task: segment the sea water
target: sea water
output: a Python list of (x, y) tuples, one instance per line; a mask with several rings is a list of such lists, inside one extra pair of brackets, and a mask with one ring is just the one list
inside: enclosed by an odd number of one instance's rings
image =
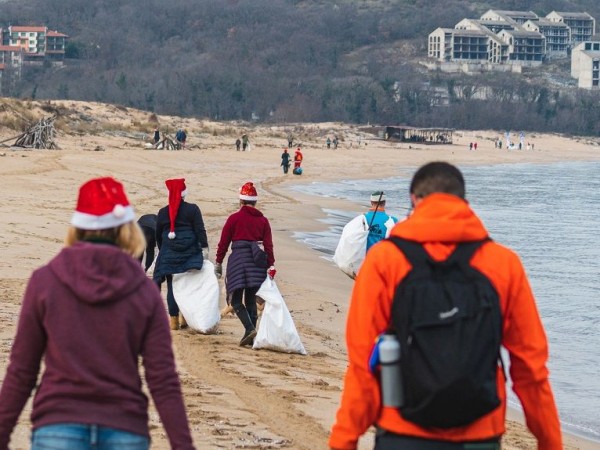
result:
[[(528, 274), (548, 338), (550, 349), (549, 369), (551, 382), (564, 429), (594, 440), (600, 439), (600, 162), (570, 162), (547, 164), (520, 164), (460, 167), (465, 177), (469, 202), (486, 227), (493, 239), (513, 249), (519, 254)], [(356, 211), (325, 210), (328, 230), (318, 233), (297, 233), (295, 237), (321, 253), (330, 261), (345, 223), (368, 208), (370, 192), (382, 189), (387, 193), (386, 211), (400, 218), (406, 217), (409, 206), (409, 177), (344, 181), (337, 183), (317, 183), (297, 186), (293, 189), (309, 194), (347, 199), (360, 205)], [(509, 397), (510, 405), (519, 408), (518, 401), (512, 392)]]

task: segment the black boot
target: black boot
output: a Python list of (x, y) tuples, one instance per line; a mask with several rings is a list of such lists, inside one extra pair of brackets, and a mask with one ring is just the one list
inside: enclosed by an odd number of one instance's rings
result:
[(236, 314), (244, 326), (245, 330), (245, 334), (241, 340), (239, 345), (242, 346), (252, 345), (254, 338), (256, 335), (256, 331), (249, 314), (245, 307), (242, 305), (235, 309)]

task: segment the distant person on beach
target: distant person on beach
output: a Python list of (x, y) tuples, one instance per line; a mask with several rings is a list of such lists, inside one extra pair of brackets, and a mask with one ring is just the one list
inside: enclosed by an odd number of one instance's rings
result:
[(153, 136), (154, 144), (157, 144), (160, 140), (160, 132), (158, 128), (155, 128)]
[(290, 164), (290, 155), (287, 148), (285, 148), (281, 156), (281, 165), (283, 169), (283, 173), (287, 175), (288, 171)]
[(331, 141), (330, 137), (327, 137), (326, 142), (327, 149), (330, 149), (331, 145)]
[(248, 148), (249, 142), (249, 138), (247, 134), (244, 134), (242, 137), (242, 147), (243, 151), (246, 151)]
[(236, 147), (236, 150), (239, 151), (240, 151), (241, 145), (241, 141), (238, 137), (238, 140), (237, 138), (235, 143)]
[[(445, 162), (432, 162), (418, 169), (410, 183), (410, 197), (414, 210), (408, 218), (394, 227), (390, 237), (370, 249), (356, 278), (349, 306), (346, 328), (349, 364), (346, 372), (341, 402), (329, 439), (330, 449), (356, 449), (359, 437), (373, 425), (377, 426), (375, 449), (447, 450), (475, 448), (485, 450), (500, 449), (500, 439), (505, 431), (506, 395), (504, 368), (500, 361), (500, 344), (509, 352), (512, 387), (522, 404), (527, 426), (537, 439), (537, 448), (545, 450), (562, 450), (561, 430), (557, 410), (548, 378), (548, 343), (525, 270), (517, 254), (489, 238), (487, 231), (466, 200), (464, 178), (458, 168)], [(465, 323), (471, 324), (470, 335), (482, 336), (465, 342), (457, 352), (464, 351), (462, 359), (452, 350), (454, 357), (448, 361), (448, 353), (439, 349), (445, 346), (450, 335), (452, 343), (461, 338)], [(436, 298), (428, 292), (441, 293), (440, 289), (466, 293), (445, 310), (431, 307)], [(424, 371), (433, 371), (449, 362), (463, 377), (457, 378), (447, 370), (442, 377), (430, 378), (430, 372), (416, 374), (412, 368), (419, 367)], [(449, 269), (457, 282), (441, 285), (435, 282), (442, 273), (446, 278)], [(464, 384), (469, 385), (468, 395), (455, 395)], [(440, 387), (447, 396), (440, 398), (430, 387)], [(487, 350), (474, 359), (473, 348)], [(387, 377), (393, 367), (402, 376)], [(386, 357), (387, 365), (370, 364)], [(418, 327), (419, 319), (424, 324), (436, 326)], [(374, 344), (379, 339), (391, 345)], [(426, 336), (431, 347), (423, 346)], [(417, 300), (414, 291), (424, 295)], [(462, 304), (466, 296), (471, 302)], [(381, 336), (389, 330), (393, 335)], [(403, 391), (405, 396), (392, 395)], [(419, 415), (425, 409), (430, 413)]]
[(155, 283), (160, 287), (163, 281), (167, 281), (167, 303), (171, 329), (175, 330), (188, 327), (185, 319), (180, 313), (173, 291), (173, 275), (183, 273), (193, 269), (201, 270), (204, 259), (208, 259), (208, 241), (205, 227), (200, 209), (197, 204), (186, 202), (187, 190), (184, 178), (166, 180), (165, 184), (168, 190), (168, 205), (160, 209), (157, 215), (156, 238), (159, 253), (155, 265), (153, 276)]
[(293, 136), (290, 132), (287, 137), (288, 144), (288, 148), (291, 148), (293, 145)]
[(300, 168), (303, 160), (303, 155), (301, 151), (300, 147), (298, 147), (295, 152), (294, 157), (294, 169), (299, 168)]
[[(63, 248), (48, 264), (34, 271), (25, 292), (7, 371), (0, 390), (0, 449), (8, 449), (10, 436), (31, 393), (35, 389), (31, 415), (32, 432), (31, 445), (32, 450), (51, 449), (149, 449), (148, 402), (139, 371), (140, 364), (144, 369), (144, 377), (172, 448), (192, 450), (193, 446), (174, 358), (163, 300), (136, 260), (144, 249), (144, 238), (121, 183), (110, 177), (91, 179), (81, 186)], [(41, 366), (44, 374), (37, 379)]]
[(240, 209), (228, 217), (222, 230), (216, 253), (215, 273), (219, 279), (222, 275), (222, 264), (231, 243), (231, 253), (228, 258), (225, 282), (227, 294), (231, 300), (231, 306), (244, 327), (244, 334), (239, 344), (241, 346), (252, 346), (257, 333), (256, 328), (258, 317), (256, 298), (256, 293), (268, 275), (273, 278), (275, 274), (272, 233), (269, 221), (256, 207), (258, 196), (256, 189), (252, 182), (247, 182), (241, 188), (239, 194), (239, 201)]
[(369, 230), (367, 240), (367, 252), (374, 244), (387, 237), (392, 228), (388, 229), (386, 225), (390, 219), (395, 224), (399, 221), (396, 217), (389, 215), (385, 212), (386, 198), (384, 191), (376, 191), (371, 194), (370, 199), (371, 206), (368, 212), (365, 214), (366, 222), (369, 226)]
[(337, 149), (338, 147), (338, 145), (339, 141), (337, 136), (334, 136), (334, 138), (332, 142), (333, 142), (334, 149)]
[(155, 232), (156, 228), (157, 218), (157, 214), (145, 214), (140, 217), (137, 222), (143, 232), (145, 238), (146, 244), (143, 254), (139, 258), (140, 262), (144, 262), (144, 270), (146, 273), (154, 261), (155, 256), (156, 238)]
[(178, 144), (179, 149), (185, 149), (186, 142), (187, 138), (187, 131), (183, 129), (181, 129), (177, 131), (176, 136), (176, 140)]

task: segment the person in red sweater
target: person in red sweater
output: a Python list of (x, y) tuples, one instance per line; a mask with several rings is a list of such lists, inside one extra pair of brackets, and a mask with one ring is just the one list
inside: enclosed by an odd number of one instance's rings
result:
[[(359, 437), (373, 424), (377, 427), (375, 450), (402, 449), (418, 450), (423, 449), (498, 449), (505, 430), (506, 398), (505, 377), (500, 366), (496, 366), (496, 383), (500, 406), (463, 426), (448, 428), (423, 427), (405, 418), (399, 409), (382, 405), (379, 377), (369, 370), (369, 360), (377, 337), (389, 328), (393, 301), (397, 286), (413, 269), (404, 254), (390, 241), (383, 240), (369, 250), (354, 284), (346, 326), (346, 336), (349, 364), (346, 372), (341, 402), (329, 440), (329, 448), (339, 450), (356, 450)], [(512, 387), (522, 404), (528, 428), (537, 439), (539, 450), (563, 450), (558, 414), (548, 377), (548, 344), (527, 276), (518, 255), (511, 250), (491, 240), (477, 248), (469, 264), (489, 279), (498, 294), (502, 319), (502, 346), (509, 352)], [(410, 196), (414, 209), (412, 214), (393, 228), (391, 235), (422, 244), (426, 252), (436, 261), (445, 261), (459, 243), (487, 239), (487, 230), (466, 201), (464, 179), (459, 169), (445, 162), (432, 162), (421, 167), (414, 175), (410, 187)]]
[(159, 291), (146, 275), (137, 258), (145, 249), (145, 240), (121, 183), (110, 177), (91, 179), (82, 185), (63, 249), (46, 265), (34, 271), (27, 285), (8, 367), (0, 392), (0, 450), (7, 450), (12, 431), (36, 383), (43, 357), (44, 370), (34, 397), (31, 415), (33, 448), (113, 450), (119, 448), (148, 449), (150, 442), (148, 423), (148, 399), (143, 390), (138, 366), (141, 358), (148, 387), (173, 449), (194, 450), (175, 363), (167, 317)]
[(228, 259), (225, 283), (228, 296), (231, 296), (231, 304), (236, 314), (244, 326), (245, 332), (240, 342), (240, 346), (252, 345), (256, 333), (257, 315), (256, 293), (269, 274), (272, 279), (275, 275), (272, 233), (268, 219), (255, 207), (258, 197), (257, 191), (252, 182), (248, 182), (241, 187), (239, 196), (240, 202), (240, 210), (228, 217), (222, 230), (220, 240), (217, 247), (215, 270), (217, 277), (222, 277), (222, 263), (231, 243), (232, 252)]

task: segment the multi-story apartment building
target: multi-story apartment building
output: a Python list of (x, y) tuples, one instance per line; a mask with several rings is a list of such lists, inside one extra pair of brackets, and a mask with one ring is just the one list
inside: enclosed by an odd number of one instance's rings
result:
[(533, 21), (529, 20), (523, 24), (523, 28), (529, 31), (533, 31), (542, 34), (545, 38), (545, 54), (546, 58), (553, 58), (568, 57), (571, 46), (571, 38), (570, 29), (564, 22), (553, 22), (541, 17), (540, 19)]
[(47, 61), (54, 64), (62, 64), (64, 60), (66, 43), (68, 38), (67, 35), (54, 31), (42, 26), (10, 26), (6, 29), (0, 28), (0, 82), (5, 76), (5, 71), (10, 70), (12, 79), (20, 77), (23, 65), (31, 64), (41, 64)]
[(571, 61), (571, 75), (578, 80), (578, 86), (582, 88), (595, 90), (600, 89), (600, 41), (587, 41), (579, 44), (572, 50)]
[(529, 62), (533, 65), (537, 64), (541, 64), (544, 58), (545, 44), (545, 40), (544, 36), (537, 32), (529, 31), (520, 30), (502, 30), (497, 34), (509, 47), (508, 52), (510, 61)]
[(454, 28), (438, 28), (429, 35), (428, 46), (428, 56), (443, 63), (464, 62), (495, 64), (506, 64), (522, 66), (533, 66), (541, 64), (546, 58), (567, 57), (574, 44), (583, 39), (589, 41), (595, 30), (595, 19), (587, 13), (575, 13), (553, 12), (543, 18), (530, 11), (489, 10), (478, 19), (464, 19), (456, 24)]
[(6, 30), (2, 30), (2, 45), (17, 46), (22, 48), (24, 53), (23, 60), (24, 64), (33, 63), (41, 63), (45, 61), (49, 61), (53, 63), (62, 63), (64, 59), (66, 42), (67, 42), (68, 36), (59, 32), (51, 30), (44, 26), (9, 26)]
[(546, 19), (553, 22), (561, 22), (567, 25), (570, 29), (572, 44), (573, 46), (580, 42), (590, 41), (595, 33), (595, 19), (587, 13), (559, 12), (553, 11), (546, 16)]

